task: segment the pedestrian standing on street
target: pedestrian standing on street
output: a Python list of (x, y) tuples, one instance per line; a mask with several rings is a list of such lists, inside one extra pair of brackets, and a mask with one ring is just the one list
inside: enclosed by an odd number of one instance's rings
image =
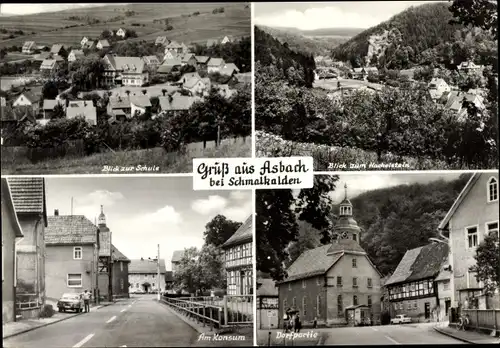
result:
[(289, 320), (290, 320), (287, 312), (285, 311), (283, 318), (283, 329), (286, 334), (288, 332)]
[(317, 317), (315, 317), (313, 323), (313, 329), (316, 329), (317, 327)]
[(83, 295), (85, 311), (86, 313), (90, 312), (90, 303), (91, 295), (89, 291), (87, 290), (85, 290)]
[(294, 333), (295, 332), (299, 333), (300, 331), (301, 326), (300, 317), (298, 313), (295, 317), (294, 329)]

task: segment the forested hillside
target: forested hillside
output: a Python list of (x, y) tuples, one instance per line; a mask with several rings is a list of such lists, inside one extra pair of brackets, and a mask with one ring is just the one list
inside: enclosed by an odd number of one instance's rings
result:
[(316, 68), (314, 57), (310, 54), (292, 50), (287, 43), (282, 43), (277, 39), (262, 30), (258, 27), (255, 27), (255, 61), (260, 63), (263, 66), (272, 66), (276, 68), (283, 79), (294, 85), (311, 87), (314, 80), (314, 71)]
[(274, 28), (263, 26), (259, 26), (260, 29), (278, 39), (282, 43), (287, 43), (289, 48), (295, 51), (304, 52), (315, 56), (320, 55), (325, 55), (329, 56), (333, 48), (349, 40), (351, 36), (332, 36), (316, 37), (306, 36), (297, 30), (291, 30), (279, 28)]
[(450, 24), (453, 19), (453, 14), (449, 9), (450, 3), (432, 3), (416, 7), (412, 7), (396, 15), (389, 20), (360, 33), (347, 42), (340, 45), (333, 49), (332, 55), (335, 60), (349, 61), (355, 67), (371, 65), (389, 69), (407, 69), (415, 65), (440, 63), (444, 65), (459, 64), (463, 61), (473, 58), (479, 64), (494, 65), (497, 60), (497, 45), (492, 36), (479, 28), (469, 29), (460, 24)]
[[(417, 183), (370, 191), (362, 194), (352, 199), (354, 218), (362, 229), (361, 236), (361, 245), (382, 274), (387, 275), (394, 271), (406, 251), (429, 243), (429, 238), (438, 236), (437, 227), (472, 174), (462, 174), (457, 180), (451, 181), (440, 180), (424, 184)], [(289, 265), (294, 260), (305, 250), (320, 246), (323, 235), (307, 223), (300, 220), (298, 241), (291, 243), (288, 249), (291, 259), (285, 264)], [(334, 225), (337, 216), (332, 214), (331, 219)], [(339, 212), (336, 205), (332, 211), (335, 215)]]

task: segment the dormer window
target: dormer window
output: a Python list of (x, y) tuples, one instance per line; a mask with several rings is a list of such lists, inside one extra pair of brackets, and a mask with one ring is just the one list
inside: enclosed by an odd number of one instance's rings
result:
[(498, 181), (495, 177), (491, 177), (488, 181), (488, 188), (487, 186), (488, 193), (487, 191), (488, 202), (493, 202), (498, 200)]

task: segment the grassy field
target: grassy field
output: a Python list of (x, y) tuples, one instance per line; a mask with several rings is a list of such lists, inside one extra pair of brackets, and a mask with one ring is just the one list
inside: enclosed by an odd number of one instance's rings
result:
[[(136, 30), (139, 40), (143, 39), (152, 41), (159, 35), (166, 34), (170, 39), (186, 42), (202, 41), (221, 37), (225, 35), (250, 36), (250, 8), (245, 8), (246, 3), (173, 3), (137, 4), (123, 5), (108, 5), (95, 8), (85, 8), (33, 15), (0, 17), (0, 28), (12, 30), (23, 30), (27, 35), (0, 41), (0, 48), (14, 45), (18, 46), (29, 40), (35, 41), (37, 45), (51, 45), (55, 43), (70, 45), (77, 45), (83, 36), (97, 38), (104, 29), (117, 29), (121, 27)], [(124, 15), (127, 10), (136, 12), (135, 16), (127, 17), (118, 21), (88, 25), (81, 21), (67, 19), (71, 16), (86, 16), (103, 21), (107, 21), (115, 17)], [(169, 32), (164, 32), (164, 24), (153, 23), (153, 20), (169, 18), (170, 24), (175, 28)], [(221, 14), (212, 14), (212, 10), (219, 7), (225, 7), (225, 12)], [(200, 16), (181, 17), (195, 12), (200, 12)], [(77, 27), (65, 28), (65, 27), (77, 25)], [(140, 26), (132, 26), (133, 23)]]
[(110, 152), (97, 154), (81, 158), (60, 158), (34, 164), (27, 159), (22, 159), (18, 158), (10, 161), (4, 160), (3, 155), (1, 160), (2, 175), (59, 174), (106, 174), (103, 170), (104, 166), (135, 167), (139, 165), (149, 167), (158, 166), (160, 171), (139, 171), (135, 170), (131, 171), (112, 173), (110, 174), (163, 173), (192, 173), (192, 160), (197, 157), (210, 158), (251, 157), (251, 141), (244, 143), (222, 145), (218, 148), (205, 149), (201, 155), (196, 155), (192, 152), (188, 151), (181, 153), (167, 153), (161, 148), (117, 152), (115, 153)]

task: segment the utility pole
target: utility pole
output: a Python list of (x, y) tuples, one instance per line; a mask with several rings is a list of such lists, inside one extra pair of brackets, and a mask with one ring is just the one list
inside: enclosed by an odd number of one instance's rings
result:
[(161, 291), (160, 284), (161, 284), (160, 279), (160, 246), (158, 243), (158, 247), (157, 264), (157, 285), (158, 293), (157, 298), (159, 302), (161, 298), (160, 289)]

